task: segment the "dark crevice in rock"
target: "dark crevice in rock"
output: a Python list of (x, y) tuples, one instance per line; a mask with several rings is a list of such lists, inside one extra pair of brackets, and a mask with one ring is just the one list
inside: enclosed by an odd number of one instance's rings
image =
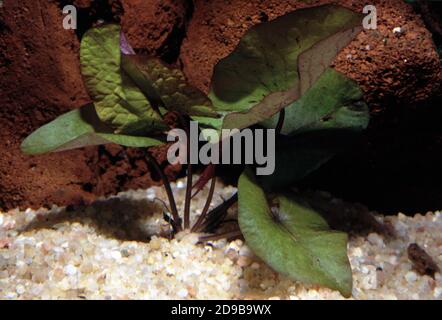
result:
[(78, 36), (79, 40), (87, 30), (94, 26), (97, 22), (102, 21), (105, 23), (119, 23), (121, 17), (124, 12), (120, 0), (96, 0), (91, 2), (89, 6), (85, 7), (81, 7), (75, 4), (76, 1), (70, 0), (58, 0), (59, 6), (62, 10), (66, 5), (74, 5), (77, 9), (77, 24), (76, 35)]
[(359, 202), (374, 210), (387, 214), (396, 214), (400, 212), (412, 215), (418, 212), (424, 213), (431, 211), (439, 210), (442, 206), (442, 168), (440, 164), (442, 160), (442, 130), (440, 124), (442, 120), (442, 99), (435, 98), (417, 106), (413, 109), (396, 107), (388, 110), (392, 115), (385, 115), (380, 119), (373, 119), (371, 127), (362, 140), (351, 149), (337, 156), (303, 181), (303, 185), (315, 190), (325, 190), (338, 197), (350, 202)]
[(192, 0), (185, 0), (185, 9), (184, 22), (181, 26), (175, 25), (172, 31), (169, 35), (165, 42), (157, 51), (157, 55), (161, 57), (164, 61), (171, 64), (177, 62), (180, 55), (182, 42), (186, 36), (188, 23), (189, 23), (193, 15), (194, 9), (194, 4)]
[[(58, 0), (60, 9), (63, 9), (67, 5), (74, 5), (77, 9), (77, 30), (75, 30), (77, 37), (80, 39), (86, 31), (101, 21), (105, 23), (120, 23), (124, 10), (120, 0), (96, 0), (91, 2), (89, 6), (82, 7), (78, 6), (74, 0)], [(186, 35), (187, 30), (187, 26), (193, 15), (194, 5), (192, 0), (186, 0), (185, 2), (184, 23), (174, 25), (171, 31), (162, 45), (155, 50), (155, 54), (166, 62), (171, 64), (176, 63), (180, 54), (181, 45)], [(139, 49), (136, 52), (142, 54), (147, 50)]]
[(5, 24), (3, 20), (0, 19), (0, 32), (1, 34), (9, 32), (8, 33), (12, 32), (11, 31), (10, 28)]

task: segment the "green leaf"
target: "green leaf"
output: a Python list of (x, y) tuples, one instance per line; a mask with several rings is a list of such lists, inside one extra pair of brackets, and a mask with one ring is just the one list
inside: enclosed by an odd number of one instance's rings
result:
[(327, 5), (305, 9), (301, 9), (271, 21), (255, 26), (246, 33), (234, 51), (228, 56), (220, 61), (215, 67), (209, 96), (218, 112), (225, 114), (223, 128), (243, 128), (267, 119), (297, 99), (311, 87), (329, 65), (337, 53), (359, 33), (361, 29), (362, 15), (341, 7), (332, 5)]
[(113, 134), (113, 130), (102, 122), (98, 118), (95, 108), (91, 103), (78, 109), (73, 110), (57, 118), (51, 122), (39, 128), (24, 140), (21, 146), (21, 150), (26, 154), (33, 155), (51, 152), (56, 152), (78, 148), (93, 145), (97, 145), (110, 143), (114, 143), (130, 147), (148, 147), (162, 144), (162, 142), (156, 139), (145, 137), (122, 135)]
[(81, 43), (80, 57), (81, 63), (81, 70), (89, 93), (94, 102), (100, 119), (110, 125), (118, 133), (141, 134), (158, 130), (164, 130), (166, 127), (162, 120), (160, 115), (153, 109), (148, 100), (140, 90), (127, 75), (122, 72), (120, 66), (121, 61), (120, 42), (120, 26), (111, 24), (91, 29), (84, 34)]
[(181, 70), (167, 66), (159, 59), (153, 57), (130, 55), (122, 55), (122, 66), (125, 71), (151, 101), (155, 101), (158, 106), (163, 106), (168, 110), (175, 111), (192, 116), (219, 117), (215, 111), (209, 98), (202, 92), (188, 84), (186, 78)]
[(302, 204), (292, 196), (280, 195), (275, 199), (279, 206), (277, 212), (272, 211), (269, 205), (264, 192), (254, 180), (249, 170), (241, 175), (238, 186), (239, 202), (239, 225), (247, 243), (258, 257), (262, 259), (275, 270), (295, 280), (306, 283), (317, 284), (339, 291), (346, 297), (351, 296), (352, 286), (352, 276), (351, 269), (346, 252), (347, 242), (347, 234), (330, 230), (327, 224), (321, 216), (310, 208)]
[[(336, 154), (350, 147), (357, 139), (361, 131), (367, 128), (369, 121), (369, 108), (363, 100), (363, 93), (355, 82), (332, 69), (328, 68), (306, 93), (298, 100), (285, 109), (285, 118), (282, 133), (289, 135), (280, 137), (277, 142), (275, 160), (276, 164), (274, 173), (269, 176), (264, 176), (260, 178), (262, 184), (267, 188), (282, 188), (298, 181), (317, 169), (328, 161)], [(262, 123), (265, 127), (274, 128), (278, 120), (278, 115)]]
[[(357, 83), (329, 67), (304, 95), (297, 101), (285, 108), (285, 116), (284, 123), (281, 133), (289, 135), (293, 135), (308, 131), (327, 129), (349, 129), (361, 131), (367, 128), (369, 120), (369, 113), (368, 108), (363, 99), (363, 93)], [(279, 114), (261, 124), (269, 128), (275, 128), (278, 122)]]

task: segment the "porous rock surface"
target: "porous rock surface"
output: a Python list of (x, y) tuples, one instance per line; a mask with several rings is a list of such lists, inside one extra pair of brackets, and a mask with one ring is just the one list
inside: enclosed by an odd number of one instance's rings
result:
[(128, 36), (128, 40), (134, 48), (139, 50), (144, 53), (160, 56), (168, 62), (174, 62), (177, 56), (184, 34), (190, 8), (190, 2), (183, 0), (171, 0), (167, 1), (161, 0), (153, 0), (149, 1), (141, 0), (121, 0), (124, 11), (121, 22), (123, 30)]
[[(22, 140), (35, 129), (73, 108), (79, 107), (90, 101), (81, 77), (79, 62), (79, 41), (73, 30), (64, 30), (62, 23), (63, 18), (61, 2), (49, 0), (26, 0), (20, 1), (4, 0), (0, 9), (0, 129), (0, 146), (2, 153), (0, 160), (0, 208), (4, 209), (49, 206), (53, 204), (64, 205), (90, 201), (97, 195), (112, 193), (129, 188), (146, 187), (155, 183), (150, 176), (148, 165), (140, 151), (114, 146), (103, 148), (94, 147), (54, 154), (32, 157), (24, 156), (18, 148)], [(156, 30), (173, 29), (173, 24), (178, 20), (153, 20), (152, 13), (159, 10), (165, 10), (166, 1), (149, 2), (151, 9), (140, 1), (125, 1), (124, 6), (128, 11), (128, 16), (123, 16), (123, 20), (127, 25), (136, 24), (133, 12), (138, 12), (138, 19), (150, 20), (151, 25), (145, 26)], [(117, 22), (121, 17), (121, 4), (117, 1), (109, 1), (109, 7), (103, 8), (96, 7), (97, 2), (75, 1), (81, 22), (92, 22), (106, 14), (113, 15)], [(137, 34), (132, 35), (133, 29), (129, 27), (127, 31), (137, 47), (144, 48), (156, 49), (167, 45), (167, 39), (140, 40)], [(169, 167), (165, 169), (170, 176), (174, 176), (179, 168)], [(164, 147), (162, 152), (155, 151), (160, 162), (165, 162)]]
[[(425, 27), (420, 17), (413, 12), (411, 7), (401, 0), (376, 0), (369, 3), (376, 7), (378, 28), (374, 30), (363, 30), (335, 59), (334, 68), (357, 81), (365, 93), (365, 97), (374, 111), (389, 103), (404, 103), (408, 105), (426, 98), (441, 91), (442, 69), (430, 33)], [(363, 8), (367, 3), (361, 0), (337, 0), (288, 1), (272, 0), (267, 1), (253, 0), (215, 0), (211, 1), (197, 0), (193, 17), (189, 25), (186, 38), (183, 43), (180, 57), (186, 74), (191, 82), (204, 91), (208, 91), (213, 68), (220, 59), (228, 55), (235, 47), (244, 33), (253, 25), (276, 18), (297, 9), (327, 4), (337, 4), (362, 13)]]
[[(29, 158), (20, 153), (19, 144), (32, 131), (70, 109), (79, 107), (89, 101), (79, 70), (78, 55), (78, 36), (100, 19), (120, 21), (132, 45), (140, 52), (159, 55), (168, 62), (174, 62), (179, 54), (179, 61), (191, 82), (201, 89), (208, 90), (212, 70), (217, 61), (231, 51), (247, 29), (257, 23), (275, 18), (295, 9), (328, 3), (336, 3), (358, 11), (365, 5), (365, 1), (327, 1), (323, 0), (297, 1), (219, 0), (190, 2), (183, 0), (152, 1), (128, 0), (91, 1), (87, 0), (63, 1), (48, 0), (30, 1), (3, 0), (0, 11), (0, 146), (3, 151), (0, 160), (0, 208), (4, 209), (47, 206), (54, 204), (63, 205), (92, 200), (98, 194), (111, 194), (130, 188), (145, 187), (155, 182), (150, 177), (148, 165), (139, 151), (117, 147), (92, 148)], [(378, 9), (378, 30), (362, 32), (335, 60), (335, 68), (356, 80), (363, 89), (373, 111), (392, 104), (413, 104), (441, 92), (441, 67), (430, 36), (419, 16), (413, 13), (410, 6), (399, 0), (377, 0), (372, 2)], [(62, 7), (66, 4), (75, 4), (79, 10), (80, 30), (76, 33), (62, 28)], [(173, 177), (177, 168), (167, 167), (166, 171)], [(164, 152), (157, 151), (160, 161), (164, 159)], [(180, 41), (186, 36), (180, 51)], [(392, 32), (398, 27), (402, 32)]]

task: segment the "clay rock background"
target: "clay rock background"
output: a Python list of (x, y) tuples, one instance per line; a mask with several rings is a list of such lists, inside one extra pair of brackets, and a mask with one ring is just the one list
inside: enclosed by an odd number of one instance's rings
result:
[(161, 0), (122, 0), (124, 12), (122, 19), (122, 27), (124, 32), (128, 35), (128, 39), (132, 46), (140, 52), (147, 54), (151, 54), (162, 57), (166, 62), (173, 63), (177, 58), (182, 39), (185, 35), (186, 25), (191, 16), (192, 8), (191, 1), (181, 0), (171, 0), (167, 1)]
[[(2, 151), (0, 159), (0, 208), (4, 209), (49, 206), (53, 204), (64, 205), (91, 201), (98, 195), (109, 194), (131, 188), (146, 187), (156, 182), (150, 177), (148, 164), (139, 151), (116, 146), (102, 147), (95, 147), (35, 157), (29, 157), (22, 155), (19, 149), (20, 142), (35, 129), (73, 108), (79, 107), (90, 101), (82, 81), (79, 66), (79, 41), (75, 33), (62, 27), (62, 7), (72, 1), (28, 0), (5, 0), (0, 10), (0, 129), (0, 147)], [(79, 26), (90, 24), (99, 19), (122, 21), (129, 31), (136, 25), (149, 25), (152, 33), (147, 32), (136, 34), (129, 33), (135, 44), (141, 47), (142, 42), (151, 52), (168, 46), (168, 35), (183, 26), (183, 17), (178, 11), (170, 12), (165, 19), (158, 17), (154, 20), (152, 14), (165, 10), (161, 2), (123, 1), (124, 6), (127, 10), (129, 16), (124, 16), (121, 3), (113, 1), (75, 1), (79, 9)], [(156, 153), (158, 159), (166, 166), (163, 150), (159, 149)], [(179, 168), (167, 167), (166, 172), (172, 177), (176, 175)], [(158, 30), (167, 30), (159, 36), (154, 36)]]
[[(110, 194), (132, 188), (146, 187), (156, 182), (158, 178), (150, 175), (149, 166), (139, 151), (116, 146), (96, 147), (36, 157), (26, 157), (19, 152), (19, 143), (32, 131), (70, 109), (79, 107), (90, 100), (81, 80), (78, 58), (79, 37), (98, 20), (121, 22), (130, 42), (138, 52), (157, 55), (167, 61), (181, 66), (192, 83), (207, 92), (213, 66), (233, 49), (244, 32), (253, 24), (272, 19), (298, 8), (328, 3), (337, 3), (361, 12), (365, 1), (226, 0), (94, 0), (20, 0), (4, 0), (0, 12), (0, 143), (2, 153), (0, 160), (0, 209), (48, 206), (54, 204), (63, 205), (92, 201), (97, 195)], [(372, 124), (366, 143), (327, 170), (338, 173), (342, 166), (354, 168), (355, 172), (347, 172), (347, 177), (353, 176), (362, 169), (368, 177), (385, 173), (381, 169), (386, 157), (394, 156), (387, 163), (394, 162), (398, 155), (407, 157), (405, 150), (409, 137), (400, 130), (395, 130), (394, 124), (401, 122), (406, 131), (409, 119), (415, 119), (414, 114), (403, 116), (403, 112), (441, 94), (441, 66), (429, 32), (418, 15), (414, 14), (411, 8), (401, 0), (372, 0), (378, 9), (378, 31), (363, 31), (336, 59), (333, 66), (360, 84), (373, 111), (381, 114)], [(433, 151), (442, 146), (441, 139), (433, 139), (441, 133), (437, 131), (425, 136), (414, 134), (413, 146), (425, 148), (413, 150), (417, 157), (432, 156), (433, 161), (442, 161)], [(79, 29), (75, 32), (62, 29), (62, 9), (67, 4), (76, 4), (79, 14)], [(171, 178), (177, 175), (179, 168), (167, 166), (164, 160), (164, 147), (154, 151)], [(373, 143), (383, 145), (386, 136), (394, 145), (372, 149)], [(421, 139), (435, 142), (430, 146), (421, 143)], [(391, 31), (400, 26), (403, 32), (395, 34)], [(366, 184), (369, 191), (373, 186)], [(423, 123), (429, 120), (424, 116)], [(383, 131), (386, 126), (390, 132)], [(430, 116), (434, 121), (439, 118)]]
[[(437, 53), (429, 32), (422, 21), (403, 0), (377, 0), (369, 2), (377, 7), (378, 30), (365, 30), (344, 50), (335, 59), (335, 68), (358, 82), (365, 93), (366, 99), (374, 110), (393, 102), (409, 104), (423, 100), (441, 91), (442, 70)], [(361, 13), (368, 1), (358, 0), (341, 0), (337, 1), (317, 0), (308, 1), (252, 0), (197, 0), (193, 17), (189, 25), (186, 38), (183, 43), (180, 57), (186, 74), (191, 82), (204, 91), (208, 91), (211, 75), (215, 64), (235, 48), (243, 34), (254, 24), (274, 19), (293, 10), (325, 4), (338, 4)], [(392, 33), (397, 26), (403, 31), (399, 34)]]

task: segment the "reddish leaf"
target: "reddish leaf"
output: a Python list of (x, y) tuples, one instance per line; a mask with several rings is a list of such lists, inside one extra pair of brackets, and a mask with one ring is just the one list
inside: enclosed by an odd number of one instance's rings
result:
[(206, 167), (201, 175), (197, 181), (193, 186), (192, 189), (196, 189), (193, 194), (192, 198), (196, 196), (215, 175), (215, 171), (216, 165), (211, 163), (207, 166)]

